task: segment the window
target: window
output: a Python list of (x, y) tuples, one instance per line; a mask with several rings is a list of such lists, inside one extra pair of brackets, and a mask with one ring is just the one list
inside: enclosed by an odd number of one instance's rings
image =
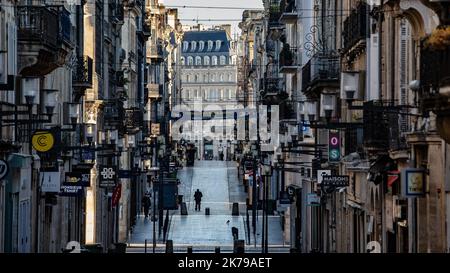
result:
[(218, 62), (217, 56), (213, 56), (212, 59), (212, 65), (217, 65), (217, 60)]
[(186, 82), (190, 82), (190, 75), (186, 75)]
[(219, 90), (219, 95), (218, 93), (219, 99), (219, 100), (223, 100), (224, 99), (223, 90), (221, 90), (223, 89)]
[(232, 74), (229, 74), (228, 77), (228, 82), (232, 82)]
[(211, 77), (211, 82), (215, 82), (215, 78), (216, 78), (214, 74), (212, 74)]
[(188, 50), (189, 44), (186, 40), (184, 43), (183, 41), (183, 52), (187, 52)]
[(230, 93), (229, 99), (231, 100), (235, 99), (236, 95), (236, 91), (234, 90), (230, 90), (229, 95)]
[(204, 88), (202, 91), (202, 93), (204, 100), (208, 100), (208, 94)]
[(208, 51), (212, 51), (213, 45), (213, 41), (208, 41)]
[(204, 49), (204, 41), (200, 41), (199, 44), (199, 51), (203, 51)]
[(183, 67), (185, 64), (185, 58), (183, 57), (180, 58), (181, 64)]
[(194, 98), (198, 98), (199, 96), (198, 91), (196, 88), (194, 91)]
[(195, 82), (199, 82), (199, 77), (196, 73), (195, 78)]
[(228, 89), (225, 90), (224, 99), (230, 99), (231, 98), (230, 94), (230, 90)]
[(196, 50), (197, 43), (195, 42), (197, 41), (192, 41), (191, 44), (191, 50), (192, 52)]
[(199, 66), (203, 63), (201, 63), (202, 59), (200, 56), (196, 56), (195, 59), (195, 65)]
[(226, 57), (224, 56), (220, 56), (220, 65), (225, 65), (226, 63)]
[(210, 65), (210, 57), (209, 56), (205, 56), (204, 59), (204, 65), (208, 65), (206, 66)]
[(222, 74), (220, 74), (220, 82), (224, 82), (224, 75)]
[(205, 74), (203, 77), (203, 82), (207, 83), (208, 81), (208, 76)]
[(193, 65), (193, 58), (194, 57), (190, 56), (188, 58), (188, 65)]
[(219, 51), (221, 47), (221, 42), (222, 41), (218, 40), (216, 42), (216, 49), (214, 50)]

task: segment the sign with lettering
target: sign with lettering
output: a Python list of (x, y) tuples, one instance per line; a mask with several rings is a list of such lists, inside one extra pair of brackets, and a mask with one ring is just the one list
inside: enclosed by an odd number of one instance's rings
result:
[(421, 197), (425, 196), (426, 190), (426, 185), (425, 170), (423, 169), (414, 169), (411, 168), (407, 169), (403, 169), (401, 175), (404, 195), (407, 197)]
[(331, 176), (331, 170), (318, 170), (317, 173), (317, 183), (320, 184), (322, 183), (323, 177), (324, 176)]
[(340, 145), (341, 143), (339, 131), (330, 130), (329, 133), (329, 161), (332, 162), (339, 162), (341, 157), (341, 150)]
[(60, 172), (42, 172), (40, 173), (41, 191), (45, 193), (47, 192), (50, 193), (58, 193), (60, 192), (61, 182), (61, 176)]
[(65, 175), (65, 179), (64, 184), (66, 185), (77, 186), (86, 187), (90, 187), (90, 175), (89, 173), (75, 172), (67, 172)]
[(116, 185), (117, 178), (117, 174), (114, 166), (100, 166), (99, 172), (100, 174), (100, 183), (99, 187), (105, 188), (111, 187), (115, 187)]
[(349, 176), (323, 176), (322, 183), (320, 183), (324, 186), (345, 187), (349, 186), (350, 178)]
[(320, 203), (321, 199), (319, 195), (315, 193), (308, 193), (307, 198), (307, 206), (320, 206)]

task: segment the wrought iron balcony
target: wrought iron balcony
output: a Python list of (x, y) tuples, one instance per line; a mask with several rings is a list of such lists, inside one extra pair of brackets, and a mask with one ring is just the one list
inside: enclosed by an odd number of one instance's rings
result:
[(260, 80), (261, 98), (263, 103), (267, 105), (277, 105), (284, 101), (288, 98), (288, 95), (285, 90), (284, 85), (284, 79), (282, 78), (269, 78), (265, 77), (265, 78)]
[(76, 62), (75, 66), (73, 70), (72, 80), (72, 84), (74, 88), (85, 89), (92, 88), (93, 78), (93, 59), (88, 56), (78, 56)]
[(72, 48), (72, 27), (70, 19), (70, 13), (62, 6), (18, 6), (17, 11), (19, 69), (22, 76), (44, 76), (65, 63), (65, 58)]
[(368, 8), (367, 4), (360, 2), (356, 8), (352, 10), (350, 16), (344, 20), (343, 43), (343, 47), (344, 52), (347, 52), (361, 41), (365, 41), (368, 33), (367, 32)]
[(280, 22), (285, 23), (294, 23), (297, 21), (298, 17), (297, 7), (295, 5), (295, 0), (281, 0), (280, 5), (281, 13), (282, 11), (280, 18)]
[(322, 89), (325, 88), (339, 88), (340, 72), (340, 66), (339, 57), (332, 54), (315, 54), (310, 60), (302, 69), (302, 90), (308, 98), (318, 98)]
[(280, 53), (279, 64), (280, 62), (280, 73), (287, 73), (291, 74), (297, 72), (298, 64), (298, 52), (297, 47), (290, 47), (287, 45), (285, 45)]
[(295, 102), (291, 101), (283, 101), (279, 106), (279, 112), (280, 114), (279, 119), (282, 120), (296, 120), (297, 118), (296, 106)]
[(280, 22), (281, 13), (279, 0), (271, 0), (269, 4), (269, 16), (268, 24), (269, 28), (282, 28), (282, 24)]

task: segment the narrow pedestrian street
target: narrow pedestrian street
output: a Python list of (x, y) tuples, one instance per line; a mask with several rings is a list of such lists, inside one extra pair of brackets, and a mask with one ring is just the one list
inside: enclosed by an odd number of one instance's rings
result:
[[(214, 252), (216, 247), (220, 247), (221, 252), (233, 252), (233, 244), (232, 228), (236, 227), (238, 231), (238, 238), (246, 242), (246, 251), (259, 253), (261, 241), (261, 218), (259, 216), (255, 235), (248, 227), (246, 212), (246, 196), (243, 185), (239, 181), (236, 163), (231, 161), (196, 161), (194, 167), (185, 167), (177, 173), (181, 183), (179, 187), (179, 195), (183, 195), (183, 200), (186, 204), (188, 215), (181, 215), (181, 210), (171, 212), (167, 239), (173, 241), (174, 252), (186, 252), (188, 247), (192, 247), (194, 252)], [(147, 252), (152, 252), (153, 242), (153, 221), (140, 216), (129, 241), (127, 252), (144, 252), (147, 244)], [(269, 216), (269, 248), (276, 252), (287, 252), (289, 249), (283, 245), (282, 232), (279, 216)], [(194, 193), (198, 188), (203, 194), (201, 205), (201, 211), (195, 211)], [(158, 237), (155, 251), (164, 253), (166, 246), (162, 239)], [(239, 216), (232, 216), (233, 203), (239, 203)], [(205, 211), (208, 207), (211, 215), (206, 215)], [(156, 222), (156, 230), (159, 226)], [(155, 234), (158, 236), (158, 229)]]

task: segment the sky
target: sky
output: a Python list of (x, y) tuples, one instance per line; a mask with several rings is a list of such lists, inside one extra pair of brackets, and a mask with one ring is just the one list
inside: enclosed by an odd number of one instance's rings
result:
[(233, 33), (239, 32), (238, 25), (242, 18), (242, 14), (245, 9), (263, 9), (263, 0), (160, 0), (159, 2), (164, 4), (169, 7), (172, 6), (185, 6), (218, 7), (222, 7), (245, 8), (243, 9), (216, 9), (184, 8), (178, 7), (179, 15), (182, 24), (187, 24), (191, 25), (197, 23), (194, 21), (185, 21), (188, 19), (223, 19), (234, 20), (232, 21), (200, 21), (198, 22), (207, 25), (231, 24)]

